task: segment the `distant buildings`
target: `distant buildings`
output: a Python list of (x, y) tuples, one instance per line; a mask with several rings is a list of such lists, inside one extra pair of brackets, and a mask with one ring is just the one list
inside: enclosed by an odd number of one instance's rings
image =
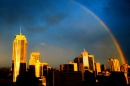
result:
[(29, 65), (29, 69), (33, 75), (34, 75), (39, 78), (39, 77), (43, 76), (47, 76), (48, 72), (48, 66), (49, 68), (48, 63), (42, 62), (41, 64), (40, 59), (40, 53), (38, 52), (32, 52), (30, 55)]
[(129, 67), (129, 65), (127, 64), (123, 64), (123, 66), (122, 64), (120, 68), (121, 72), (127, 72)]
[(109, 59), (108, 62), (110, 69), (110, 71), (114, 72), (115, 71), (120, 71), (120, 65), (119, 60), (115, 59)]
[(99, 75), (97, 74), (101, 72), (101, 67), (99, 62), (97, 62), (96, 64), (95, 62), (95, 67), (96, 75)]
[(27, 41), (25, 36), (21, 34), (23, 33), (20, 32), (20, 34), (15, 36), (15, 38), (13, 42), (13, 48), (12, 59), (12, 63), (13, 77), (13, 82), (16, 82), (16, 79), (18, 75), (23, 74), (26, 72), (26, 61), (27, 47)]

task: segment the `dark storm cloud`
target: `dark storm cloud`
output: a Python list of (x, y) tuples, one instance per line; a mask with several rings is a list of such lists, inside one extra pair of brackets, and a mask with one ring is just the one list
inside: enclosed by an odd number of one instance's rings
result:
[(47, 1), (41, 0), (30, 0), (32, 1), (24, 0), (0, 0), (0, 19), (1, 31), (2, 35), (4, 31), (6, 28), (6, 30), (10, 28), (10, 29), (14, 30), (13, 31), (17, 29), (13, 28), (12, 29), (12, 25), (14, 26), (18, 25), (17, 26), (23, 25), (22, 26), (27, 28), (24, 29), (29, 29), (26, 31), (32, 32), (36, 32), (34, 33), (40, 32), (44, 32), (44, 30), (49, 29), (47, 28), (51, 25), (55, 25), (61, 22), (66, 16), (67, 15), (63, 13), (63, 11), (58, 12), (60, 11), (57, 9), (61, 9), (59, 7), (60, 3), (59, 5), (56, 4), (62, 2), (64, 0), (57, 0), (57, 2), (50, 0), (45, 0)]
[(44, 2), (45, 1), (39, 0), (30, 0), (32, 1), (28, 0), (30, 1), (26, 0), (0, 0), (0, 22), (4, 24), (14, 24), (20, 22), (24, 22), (29, 24), (36, 23), (37, 21), (37, 17), (39, 17), (41, 13), (46, 12), (48, 10), (53, 8), (53, 3), (52, 5), (51, 0), (48, 0)]
[(108, 13), (108, 15), (112, 15), (113, 13), (113, 16), (118, 17), (120, 17), (122, 20), (122, 17), (126, 17), (130, 16), (130, 10), (129, 12), (130, 8), (130, 0), (119, 0), (117, 1), (113, 0), (109, 0), (109, 3), (108, 1), (109, 7), (108, 5), (105, 9), (104, 7), (104, 12), (106, 12), (106, 16)]
[(53, 24), (51, 25), (55, 24), (58, 24), (59, 23), (66, 18), (67, 14), (61, 13), (54, 13), (51, 15), (42, 17), (47, 21), (48, 24)]

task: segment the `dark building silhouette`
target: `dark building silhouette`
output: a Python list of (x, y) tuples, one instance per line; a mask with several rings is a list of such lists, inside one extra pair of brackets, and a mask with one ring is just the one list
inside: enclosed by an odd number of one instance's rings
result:
[(81, 72), (79, 71), (70, 72), (58, 71), (53, 71), (53, 85), (51, 86), (82, 86), (82, 81)]
[(96, 82), (95, 73), (90, 71), (86, 70), (84, 74), (84, 84), (83, 82), (84, 86), (96, 86)]
[(38, 86), (39, 82), (38, 78), (33, 75), (30, 74), (30, 72), (28, 72), (24, 75), (19, 74), (17, 78), (17, 80), (15, 84), (17, 86)]
[(97, 85), (100, 86), (128, 86), (127, 79), (125, 76), (125, 73), (121, 72), (111, 72), (110, 76), (99, 75), (96, 77), (98, 81)]

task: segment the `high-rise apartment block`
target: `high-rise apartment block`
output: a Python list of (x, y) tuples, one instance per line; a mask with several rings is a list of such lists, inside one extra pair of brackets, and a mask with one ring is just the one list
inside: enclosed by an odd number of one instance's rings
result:
[(13, 42), (13, 49), (12, 58), (12, 62), (13, 76), (13, 82), (16, 82), (16, 79), (18, 75), (26, 73), (26, 61), (27, 47), (27, 41), (25, 36), (21, 34), (23, 33), (20, 32), (20, 34), (15, 36), (15, 38)]
[(109, 59), (108, 62), (110, 69), (110, 71), (114, 72), (115, 71), (120, 71), (120, 65), (119, 60), (115, 59)]

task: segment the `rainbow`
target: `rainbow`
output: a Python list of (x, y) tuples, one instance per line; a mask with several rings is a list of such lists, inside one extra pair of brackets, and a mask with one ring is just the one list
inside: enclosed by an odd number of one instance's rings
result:
[(118, 42), (116, 39), (107, 26), (99, 17), (87, 8), (84, 6), (78, 3), (73, 1), (73, 3), (77, 4), (79, 6), (84, 9), (88, 12), (93, 16), (96, 18), (94, 19), (97, 19), (101, 24), (108, 32), (112, 38), (112, 40), (113, 40), (116, 47), (120, 56), (122, 63), (123, 64), (127, 64), (127, 63), (126, 59), (124, 55)]

